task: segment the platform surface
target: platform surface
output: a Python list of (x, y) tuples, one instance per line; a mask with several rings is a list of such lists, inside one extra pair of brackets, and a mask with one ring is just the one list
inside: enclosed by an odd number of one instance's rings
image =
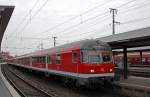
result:
[(21, 97), (17, 92), (6, 79), (3, 74), (1, 70), (1, 65), (3, 64), (7, 64), (5, 63), (0, 63), (0, 97)]
[(150, 73), (150, 67), (129, 67), (129, 70), (136, 70), (149, 71)]
[(6, 87), (1, 77), (0, 78), (0, 97), (12, 97), (9, 91)]
[(149, 87), (150, 89), (150, 78), (140, 77), (132, 76), (128, 76), (128, 79), (124, 79), (126, 80), (122, 79), (119, 81), (116, 82), (119, 83), (120, 83), (132, 85), (139, 86)]

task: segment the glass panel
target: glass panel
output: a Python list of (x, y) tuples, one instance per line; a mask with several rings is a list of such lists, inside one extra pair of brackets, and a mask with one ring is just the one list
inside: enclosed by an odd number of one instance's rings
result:
[(111, 60), (111, 56), (110, 52), (103, 52), (102, 55), (103, 62), (110, 62)]
[(87, 51), (85, 50), (81, 52), (81, 59), (83, 63), (88, 63), (88, 60)]
[(96, 64), (98, 64), (104, 62), (111, 62), (111, 55), (112, 57), (111, 52), (107, 51), (108, 52), (104, 51), (106, 52), (99, 50), (82, 50), (81, 55), (81, 59), (83, 63)]
[(102, 62), (101, 59), (101, 55), (100, 51), (90, 50), (83, 50), (81, 53), (82, 62), (84, 63), (97, 64)]
[(77, 62), (77, 53), (75, 51), (73, 54), (73, 62)]
[(60, 54), (56, 54), (56, 64), (60, 64)]
[(47, 57), (47, 62), (48, 64), (52, 64), (52, 57), (50, 56)]
[(89, 63), (101, 63), (101, 60), (100, 55), (89, 55), (88, 58)]

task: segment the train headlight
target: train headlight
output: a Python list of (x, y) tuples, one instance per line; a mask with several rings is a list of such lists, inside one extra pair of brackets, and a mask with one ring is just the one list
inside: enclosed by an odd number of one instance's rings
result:
[(111, 72), (114, 70), (112, 69), (108, 70)]
[(96, 70), (92, 69), (91, 68), (90, 73), (94, 73), (95, 71)]

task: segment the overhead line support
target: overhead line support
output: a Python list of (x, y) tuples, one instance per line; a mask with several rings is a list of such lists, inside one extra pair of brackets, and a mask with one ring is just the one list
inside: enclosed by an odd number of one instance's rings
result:
[(115, 14), (117, 14), (117, 9), (112, 8), (108, 8), (110, 9), (110, 13), (112, 13), (112, 32), (113, 36), (115, 33), (115, 24), (120, 24), (120, 22), (115, 21)]
[(55, 36), (53, 37), (54, 41), (54, 48), (56, 45), (56, 38), (58, 37)]

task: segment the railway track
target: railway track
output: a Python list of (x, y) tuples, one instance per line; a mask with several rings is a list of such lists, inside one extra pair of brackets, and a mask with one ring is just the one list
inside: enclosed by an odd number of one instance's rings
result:
[(136, 67), (134, 68), (129, 68), (129, 75), (131, 75), (143, 77), (150, 77), (150, 68), (141, 68), (137, 67), (139, 68)]
[(137, 67), (146, 68), (144, 67), (150, 68), (150, 65), (130, 65), (130, 67)]
[[(130, 75), (142, 77), (146, 77), (150, 78), (150, 68), (148, 67), (129, 67), (128, 70), (128, 74)], [(123, 76), (123, 69), (115, 68), (115, 74), (118, 75)]]
[[(8, 65), (8, 67), (2, 68), (6, 70), (6, 74), (8, 72), (14, 76), (9, 76), (13, 79), (14, 85), (15, 83), (19, 92), (20, 91), (20, 89), (22, 94), (22, 91), (24, 95), (22, 97), (53, 97), (128, 97), (121, 94), (119, 94), (118, 89), (116, 93), (114, 90), (113, 90), (109, 88), (105, 88), (100, 86), (100, 88), (97, 88), (93, 90), (89, 89), (84, 89), (78, 88), (80, 89), (73, 87), (67, 87), (65, 86), (58, 80), (53, 79), (44, 77), (42, 74), (37, 74), (32, 72), (26, 72), (26, 70), (22, 70), (22, 69), (11, 66)], [(15, 78), (16, 75), (14, 75), (14, 73), (16, 74), (22, 78), (29, 82), (33, 85), (33, 84), (39, 88), (40, 88), (47, 93), (51, 95), (49, 96), (45, 95), (47, 96), (38, 95), (38, 93), (30, 91), (26, 93), (26, 90), (30, 90), (27, 88), (25, 88), (25, 92), (23, 92), (25, 85), (23, 83), (21, 86), (24, 88), (22, 89), (18, 86), (17, 85), (17, 84), (21, 83), (16, 80), (20, 80), (20, 78)]]
[(41, 89), (33, 85), (26, 81), (21, 77), (9, 69), (8, 66), (4, 66), (3, 64), (2, 69), (2, 71), (7, 80), (8, 80), (19, 93), (22, 97), (57, 97), (53, 95), (48, 93)]

